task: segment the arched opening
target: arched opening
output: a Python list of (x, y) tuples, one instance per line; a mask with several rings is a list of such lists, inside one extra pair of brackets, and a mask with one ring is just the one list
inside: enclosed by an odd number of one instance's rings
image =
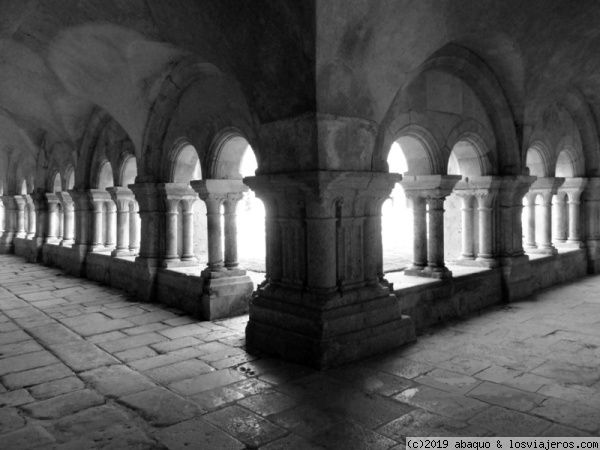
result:
[[(173, 163), (172, 176), (172, 182), (188, 184), (192, 181), (202, 179), (202, 171), (200, 162), (196, 148), (192, 145), (188, 144), (184, 144), (177, 152)], [(208, 250), (207, 215), (206, 206), (203, 201), (194, 201), (191, 212), (193, 235), (193, 248), (191, 251), (202, 267), (208, 263)], [(177, 258), (181, 259), (187, 251), (184, 248), (184, 214), (187, 212), (183, 202), (180, 201), (175, 205), (177, 222), (176, 224), (177, 236), (176, 250), (177, 254)]]
[[(117, 236), (117, 251), (113, 254), (116, 256), (134, 256), (138, 254), (140, 245), (141, 227), (141, 223), (139, 215), (139, 207), (138, 203), (132, 195), (132, 199), (127, 205), (126, 211), (117, 211), (117, 232), (123, 232), (125, 236)], [(135, 183), (137, 175), (137, 162), (135, 156), (129, 154), (124, 161), (121, 168), (120, 181), (121, 186), (126, 188)], [(129, 222), (124, 225), (119, 225), (120, 220)], [(118, 191), (114, 194), (118, 197), (120, 195)]]
[(97, 189), (104, 190), (109, 187), (112, 187), (114, 183), (113, 173), (112, 168), (109, 162), (105, 161), (101, 166), (98, 174), (97, 185)]
[(23, 198), (24, 202), (23, 209), (23, 225), (25, 234), (25, 238), (30, 236), (30, 224), (31, 226), (30, 214), (29, 212), (32, 205), (29, 199), (27, 186), (27, 182), (24, 178), (21, 183), (20, 189), (20, 193)]
[[(116, 241), (117, 218), (116, 215), (116, 205), (110, 196), (109, 192), (104, 193), (99, 193), (97, 198), (94, 199), (94, 215), (97, 216), (94, 220), (94, 230), (95, 250), (104, 251), (111, 250), (115, 247)], [(108, 161), (104, 161), (101, 165), (97, 178), (97, 190), (104, 191), (114, 186), (114, 179), (112, 167)]]
[(137, 167), (136, 158), (133, 156), (129, 156), (125, 161), (123, 165), (121, 176), (121, 183), (124, 188), (131, 184), (134, 184), (137, 176)]
[[(390, 198), (385, 201), (382, 207), (382, 228), (383, 262), (384, 273), (402, 270), (410, 265), (412, 257), (413, 240), (412, 214), (403, 189), (401, 185), (397, 184), (390, 195)], [(387, 161), (390, 173), (420, 173), (429, 170), (429, 163), (427, 158), (423, 158), (424, 148), (417, 152), (419, 141), (411, 137), (406, 136), (393, 143), (389, 152)], [(410, 148), (411, 165), (408, 164), (405, 148)]]
[[(242, 200), (238, 204), (237, 208), (239, 260), (242, 267), (252, 272), (259, 273), (265, 273), (266, 248), (265, 225), (265, 210), (262, 201), (256, 197), (253, 191), (249, 190), (244, 193)], [(250, 145), (246, 141), (246, 145), (239, 165), (238, 172), (243, 177), (254, 176), (258, 166), (256, 157)]]
[[(475, 259), (479, 253), (479, 210), (481, 198), (469, 194), (468, 190), (455, 189), (452, 194), (447, 197), (444, 207), (444, 248), (445, 260), (450, 261), (464, 259)], [(447, 169), (448, 175), (461, 175), (464, 181), (471, 177), (478, 177), (486, 175), (491, 166), (486, 152), (470, 139), (462, 139), (454, 145), (449, 157)], [(470, 234), (467, 247), (463, 239), (465, 231)]]
[(197, 152), (194, 146), (188, 144), (183, 146), (176, 155), (173, 171), (172, 182), (177, 183), (188, 183), (193, 180), (197, 180), (201, 179), (201, 167)]

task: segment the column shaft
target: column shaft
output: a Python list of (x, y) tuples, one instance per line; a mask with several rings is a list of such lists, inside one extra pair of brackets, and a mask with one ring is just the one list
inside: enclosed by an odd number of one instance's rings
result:
[(221, 199), (212, 199), (204, 199), (207, 209), (207, 221), (208, 243), (208, 266), (210, 270), (222, 270), (224, 266), (223, 259), (221, 220), (221, 214), (220, 210), (221, 204)]
[(443, 208), (444, 198), (428, 198), (427, 200), (429, 219), (428, 265), (429, 268), (433, 271), (445, 271), (444, 256), (444, 227), (443, 216), (444, 210)]
[(177, 205), (179, 201), (165, 200), (166, 204), (165, 221), (165, 253), (164, 258), (169, 260), (178, 259), (177, 235), (178, 215)]
[(492, 215), (493, 211), (492, 207), (486, 205), (484, 198), (479, 198), (480, 203), (478, 207), (479, 223), (479, 249), (478, 258), (483, 259), (491, 259), (494, 257), (493, 242), (493, 217)]
[(579, 194), (570, 194), (568, 203), (569, 209), (569, 230), (568, 243), (581, 243), (580, 224), (580, 209)]
[(466, 196), (461, 196), (462, 204), (462, 250), (461, 259), (474, 259), (474, 229), (473, 206), (474, 196)]
[(526, 197), (527, 204), (526, 209), (526, 216), (527, 224), (526, 228), (525, 245), (526, 249), (533, 249), (537, 248), (536, 239), (536, 194), (528, 194)]
[(235, 268), (239, 265), (238, 258), (237, 231), (237, 219), (236, 208), (238, 201), (237, 199), (229, 199), (224, 202), (224, 231), (225, 235), (224, 239), (225, 247), (225, 268)]
[(426, 202), (424, 198), (415, 195), (411, 197), (413, 209), (413, 262), (412, 269), (419, 270), (425, 268), (427, 265), (428, 245), (427, 234), (427, 229)]

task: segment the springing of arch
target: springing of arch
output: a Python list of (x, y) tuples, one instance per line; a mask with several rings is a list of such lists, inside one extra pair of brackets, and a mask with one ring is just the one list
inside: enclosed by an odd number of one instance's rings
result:
[(112, 168), (110, 164), (106, 159), (98, 164), (98, 169), (95, 178), (93, 182), (93, 188), (100, 189), (105, 189), (114, 185), (114, 181)]
[[(496, 146), (497, 162), (500, 174), (521, 174), (521, 162), (516, 129), (511, 108), (499, 82), (487, 65), (477, 55), (465, 48), (454, 44), (449, 44), (435, 53), (412, 74), (411, 80), (402, 86), (389, 108), (376, 141), (376, 146), (373, 158), (373, 170), (381, 170), (381, 165), (386, 161), (387, 153), (391, 144), (386, 137), (389, 132), (389, 128), (396, 120), (396, 115), (406, 113), (403, 109), (397, 106), (404, 104), (410, 84), (427, 72), (433, 70), (441, 71), (453, 75), (465, 82), (473, 91), (484, 107), (491, 124)], [(445, 174), (445, 166), (438, 174)]]
[(195, 147), (189, 143), (188, 139), (180, 139), (169, 154), (166, 169), (168, 174), (167, 179), (169, 182), (180, 183), (188, 183), (193, 180), (197, 180), (202, 179), (202, 172), (201, 163)]
[(483, 140), (474, 134), (466, 133), (453, 145), (448, 164), (448, 175), (477, 176), (481, 176), (493, 174), (494, 168), (489, 156), (490, 152)]
[(130, 153), (127, 153), (121, 156), (120, 161), (118, 172), (117, 184), (118, 186), (127, 187), (131, 184), (135, 183), (137, 175), (137, 161), (134, 155)]
[(250, 145), (246, 136), (239, 130), (231, 126), (220, 131), (214, 138), (208, 153), (207, 164), (207, 172), (210, 178), (219, 179), (243, 179), (241, 164), (246, 151), (253, 151), (256, 158), (256, 154)]
[[(400, 147), (405, 157), (408, 169), (407, 175), (420, 175), (445, 174), (446, 170), (443, 163), (444, 159), (443, 155), (434, 138), (426, 129), (415, 125), (411, 125), (399, 131), (395, 141)], [(387, 160), (392, 146), (385, 154)]]
[(532, 144), (528, 150), (526, 156), (526, 165), (529, 169), (529, 175), (538, 177), (539, 178), (548, 177), (551, 172), (550, 169), (550, 155), (547, 147), (544, 143), (537, 141)]

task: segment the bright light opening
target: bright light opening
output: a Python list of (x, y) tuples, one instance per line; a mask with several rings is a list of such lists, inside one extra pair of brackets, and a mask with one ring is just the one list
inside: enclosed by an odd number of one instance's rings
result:
[[(384, 272), (398, 271), (410, 265), (412, 258), (413, 233), (412, 224), (412, 214), (408, 206), (404, 192), (400, 184), (396, 184), (388, 200), (386, 200), (382, 208), (382, 235), (384, 266)], [(408, 165), (403, 150), (396, 141), (392, 146), (388, 158), (389, 172), (403, 174), (408, 172)]]

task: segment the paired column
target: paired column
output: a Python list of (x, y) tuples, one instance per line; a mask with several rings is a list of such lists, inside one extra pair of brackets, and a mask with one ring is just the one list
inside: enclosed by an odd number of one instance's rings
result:
[[(529, 216), (528, 217), (528, 230), (526, 247), (530, 252), (548, 254), (556, 254), (557, 250), (552, 243), (552, 197), (557, 194), (558, 188), (564, 183), (564, 178), (539, 178), (532, 184), (527, 196)], [(540, 224), (535, 223), (535, 214), (539, 207), (540, 214)], [(536, 232), (539, 237), (539, 243), (535, 236)], [(537, 197), (539, 204), (535, 205)]]
[[(114, 232), (111, 231), (112, 220), (108, 221), (110, 205), (114, 205), (111, 199), (110, 195), (106, 190), (94, 189), (87, 190), (91, 211), (91, 228), (92, 232), (91, 239), (91, 251), (101, 251), (110, 250), (110, 241)], [(114, 215), (114, 208), (112, 213)]]
[[(186, 183), (164, 183), (158, 185), (160, 195), (163, 201), (164, 219), (164, 253), (162, 256), (162, 267), (168, 267), (196, 266), (198, 262), (194, 253), (193, 224), (193, 206), (197, 198), (196, 192)], [(181, 253), (179, 250), (179, 244), (181, 244)]]
[(17, 208), (14, 196), (4, 195), (2, 199), (4, 215), (4, 230), (2, 235), (0, 238), (0, 252), (5, 253), (11, 253), (13, 250), (13, 242), (16, 232), (16, 214)]
[[(207, 272), (220, 272), (226, 270), (235, 270), (239, 267), (237, 244), (237, 220), (236, 207), (244, 192), (248, 190), (241, 180), (199, 180), (191, 182), (192, 187), (206, 204), (207, 214), (208, 249), (208, 261)], [(225, 254), (222, 247), (223, 233), (221, 223), (221, 206), (224, 210), (224, 234)]]
[(134, 202), (134, 194), (130, 189), (121, 187), (111, 187), (107, 189), (116, 207), (116, 247), (111, 254), (113, 256), (130, 256), (131, 252), (130, 248), (131, 230), (132, 227), (130, 222), (131, 212), (130, 212)]
[(569, 227), (568, 221), (567, 198), (567, 194), (561, 190), (556, 195), (553, 199), (553, 239), (557, 244), (561, 244), (565, 243), (568, 237)]
[(565, 181), (560, 188), (559, 194), (565, 191), (568, 201), (568, 207), (569, 211), (568, 218), (568, 238), (566, 242), (568, 246), (579, 248), (585, 247), (583, 234), (581, 228), (581, 196), (585, 188), (588, 181), (586, 178), (566, 178)]
[[(432, 175), (428, 176), (407, 176), (400, 182), (413, 207), (413, 227), (414, 231), (413, 264), (410, 269), (405, 270), (405, 275), (421, 276), (437, 278), (449, 278), (452, 274), (445, 265), (444, 258), (444, 211), (443, 206), (445, 200), (461, 177), (453, 175)], [(428, 221), (424, 212), (427, 211)]]
[(27, 222), (26, 239), (30, 240), (34, 238), (36, 230), (36, 213), (35, 204), (31, 196), (31, 195), (24, 196), (26, 203), (26, 213), (28, 218)]
[(16, 210), (16, 230), (15, 238), (26, 238), (25, 221), (25, 210), (26, 202), (24, 196), (20, 195), (15, 195), (14, 199)]
[[(497, 256), (495, 226), (495, 215), (498, 193), (503, 178), (495, 176), (473, 176), (459, 182), (455, 187), (454, 191), (462, 200), (462, 252), (461, 259), (456, 263), (467, 265), (482, 265), (488, 267), (497, 265)], [(475, 236), (478, 236), (478, 242), (475, 241)]]
[(59, 224), (60, 200), (59, 196), (55, 193), (46, 193), (47, 215), (47, 221), (46, 225), (47, 229), (45, 235), (45, 243), (51, 243), (56, 244), (60, 242), (59, 235)]
[(75, 230), (74, 214), (74, 203), (69, 193), (61, 191), (62, 192), (57, 193), (60, 199), (62, 205), (63, 211), (63, 222), (62, 239), (59, 245), (69, 247), (74, 243)]
[(537, 193), (528, 193), (525, 197), (526, 206), (525, 213), (526, 220), (525, 229), (525, 241), (524, 245), (525, 249), (530, 250), (537, 248), (536, 237), (536, 209)]

